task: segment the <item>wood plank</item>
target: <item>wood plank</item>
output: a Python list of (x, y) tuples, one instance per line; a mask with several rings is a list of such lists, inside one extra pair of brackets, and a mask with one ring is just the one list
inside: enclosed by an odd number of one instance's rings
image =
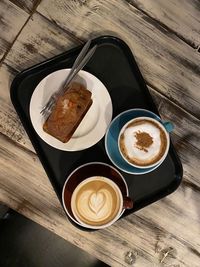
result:
[(135, 55), (136, 59), (148, 85), (152, 86), (199, 118), (200, 118), (200, 94), (198, 89), (200, 82), (200, 65), (199, 67), (200, 54), (198, 53), (170, 31), (163, 27), (158, 23), (149, 19), (149, 17), (123, 0), (116, 1), (112, 0), (77, 1), (51, 0), (43, 0), (37, 10), (64, 29), (69, 32), (82, 39), (86, 39), (90, 37), (98, 36), (104, 34), (113, 34), (119, 36), (128, 43)]
[[(112, 266), (129, 266), (125, 261), (125, 255), (130, 251), (134, 253), (135, 257), (135, 261), (134, 266), (159, 266), (160, 261), (167, 266), (192, 266), (197, 267), (199, 264), (199, 251), (200, 247), (199, 240), (200, 229), (199, 228), (200, 218), (197, 210), (200, 199), (199, 193), (184, 184), (172, 195), (163, 200), (148, 207), (124, 219), (119, 221), (114, 225), (106, 229), (94, 232), (86, 232), (77, 229), (69, 223), (38, 160), (33, 153), (26, 150), (18, 146), (5, 136), (0, 135), (0, 162), (1, 166), (0, 177), (0, 201), (8, 205), (19, 212), (54, 232)], [(163, 255), (170, 248), (174, 248), (164, 260)], [(185, 207), (187, 202), (187, 210)]]
[(125, 0), (126, 2), (144, 12), (157, 21), (161, 22), (162, 24), (168, 28), (172, 29), (174, 33), (175, 33), (188, 44), (195, 48), (199, 47), (200, 43), (200, 18), (199, 20), (200, 14), (200, 2), (197, 0), (170, 0), (166, 1), (158, 0)]
[(28, 17), (28, 14), (24, 11), (12, 3), (8, 1), (4, 0), (0, 0), (0, 33), (1, 31), (0, 38), (0, 64), (3, 57), (3, 56), (10, 48), (14, 40), (18, 33), (21, 29), (26, 21)]
[(25, 132), (11, 103), (9, 93), (11, 83), (17, 72), (17, 71), (25, 69), (46, 59), (54, 56), (78, 44), (77, 41), (72, 40), (70, 36), (58, 27), (52, 24), (45, 18), (36, 12), (22, 31), (5, 59), (3, 64), (0, 69), (0, 83), (1, 89), (0, 102), (3, 104), (0, 112), (0, 129), (2, 133), (10, 137), (14, 140), (29, 148), (30, 150), (34, 151), (29, 139)]
[[(177, 192), (163, 200), (148, 207), (140, 211), (135, 215), (131, 215), (105, 230), (89, 233), (78, 230), (67, 221), (65, 216), (49, 182), (38, 160), (33, 153), (24, 150), (18, 147), (5, 136), (0, 135), (0, 162), (1, 166), (0, 179), (0, 200), (14, 209), (78, 246), (111, 265), (112, 266), (125, 266), (124, 257), (128, 251), (132, 251), (137, 254), (136, 261), (134, 266), (152, 266), (149, 264), (158, 264), (162, 257), (163, 250), (173, 247), (174, 251), (174, 255), (166, 259), (169, 264), (182, 264), (184, 261), (184, 266), (198, 266), (199, 260), (198, 250), (200, 249), (199, 244), (199, 226), (200, 220), (196, 205), (199, 203), (200, 197), (199, 193), (186, 186), (182, 186)], [(185, 209), (185, 205), (189, 198), (191, 200), (187, 203), (188, 209)], [(190, 225), (192, 225), (192, 232), (191, 230)], [(179, 219), (181, 215), (181, 222)]]
[(16, 70), (20, 71), (45, 60), (61, 53), (69, 49), (78, 44), (78, 42), (74, 40), (64, 31), (55, 25), (51, 23), (47, 19), (36, 12), (33, 15), (24, 28), (15, 42), (12, 48), (3, 62), (9, 65)]
[[(0, 113), (0, 129), (2, 133), (10, 137), (14, 140), (29, 148), (30, 150), (34, 151), (30, 142), (22, 126), (11, 103), (9, 93), (11, 83), (13, 79), (17, 73), (17, 70), (25, 69), (46, 59), (54, 56), (69, 49), (73, 46), (78, 44), (77, 41), (72, 40), (70, 36), (66, 35), (68, 34), (62, 30), (49, 22), (48, 20), (37, 13), (35, 13), (32, 18), (27, 24), (15, 42), (15, 43), (5, 59), (3, 64), (0, 70), (0, 83), (1, 89), (0, 102), (2, 103), (2, 107)], [(11, 68), (10, 66), (6, 64), (10, 64)]]
[(23, 10), (29, 13), (30, 15), (31, 13), (39, 2), (41, 1), (39, 0), (8, 0), (19, 7)]
[[(160, 209), (160, 202), (154, 204), (155, 208), (151, 209), (153, 213), (152, 216), (155, 224), (159, 225), (164, 229), (166, 229), (165, 221), (167, 217), (169, 228), (169, 232), (171, 232), (173, 227), (170, 224), (171, 216), (170, 212), (166, 217), (166, 209), (170, 208), (171, 209), (178, 212), (179, 216), (182, 216), (182, 207), (185, 207), (192, 191), (196, 192), (197, 196), (196, 195), (194, 202), (191, 198), (194, 208), (187, 209), (187, 213), (185, 216), (184, 225), (188, 223), (188, 220), (192, 218), (194, 221), (198, 220), (198, 214), (195, 206), (198, 201), (196, 199), (199, 194), (200, 188), (200, 184), (197, 166), (199, 162), (199, 158), (200, 146), (198, 134), (200, 131), (199, 126), (200, 128), (199, 120), (189, 114), (186, 113), (175, 105), (166, 99), (162, 99), (162, 96), (152, 89), (151, 88), (151, 92), (154, 97), (155, 102), (156, 101), (163, 119), (172, 121), (175, 125), (175, 130), (172, 138), (178, 151), (183, 163), (184, 171), (184, 182), (181, 188), (181, 196), (174, 194), (170, 196), (176, 200), (172, 201), (166, 201), (166, 199), (162, 201), (162, 206)], [(11, 125), (10, 132), (5, 130), (8, 129), (5, 127), (4, 133), (8, 134), (15, 141), (24, 146), (28, 149), (32, 149), (31, 148), (28, 143), (28, 138), (19, 132), (19, 128), (17, 129), (14, 124), (10, 122), (1, 122), (1, 125)], [(184, 234), (185, 239), (187, 240), (193, 239), (198, 233), (198, 227), (196, 227), (197, 231), (193, 231), (192, 237), (189, 231)], [(149, 216), (149, 212), (146, 207), (143, 211), (142, 216), (148, 220)], [(5, 96), (5, 100), (3, 97), (1, 103), (1, 107), (4, 107), (4, 102), (6, 102), (6, 93)], [(190, 249), (195, 248), (195, 245), (188, 244)], [(160, 224), (160, 216), (157, 214), (162, 214), (161, 218), (163, 218), (161, 225)], [(191, 131), (185, 137), (185, 133), (188, 133), (188, 129)], [(16, 129), (14, 133), (12, 133), (12, 129)], [(4, 72), (10, 70), (5, 68)], [(38, 160), (36, 156), (35, 155), (35, 160)], [(179, 226), (177, 225), (177, 231)], [(180, 233), (179, 240), (181, 237)], [(19, 138), (20, 134), (22, 136)]]
[[(198, 166), (199, 162), (200, 144), (200, 121), (196, 118), (187, 113), (181, 109), (159, 93), (153, 89), (149, 87), (149, 89), (158, 107), (160, 113), (163, 119), (173, 122), (175, 128), (172, 134), (171, 133), (172, 140), (181, 159), (183, 164), (184, 170), (185, 178), (189, 181), (200, 187), (200, 183), (198, 169), (193, 166)], [(0, 69), (0, 85), (2, 89), (0, 96), (0, 131), (14, 141), (18, 143), (28, 149), (34, 152), (34, 150), (27, 135), (18, 118), (10, 101), (9, 95), (10, 85), (13, 78), (15, 74), (12, 69), (4, 64)]]
[[(190, 114), (186, 112), (170, 101), (166, 98), (162, 96), (154, 89), (149, 87), (152, 96), (159, 110), (159, 112), (163, 120), (172, 122), (175, 128), (171, 135), (172, 141), (180, 157), (183, 164), (184, 172), (185, 176), (187, 176), (190, 181), (200, 187), (200, 183), (199, 174), (198, 168), (194, 167), (200, 165), (199, 164), (200, 144), (200, 120)], [(195, 166), (191, 168), (191, 165)]]
[(4, 64), (0, 67), (0, 86), (1, 90), (0, 99), (0, 107), (1, 105), (0, 114), (0, 131), (5, 135), (11, 137), (16, 141), (28, 147), (33, 150), (30, 141), (25, 132), (13, 107), (10, 100), (10, 88), (11, 82), (16, 74), (16, 70), (15, 72)]
[[(178, 107), (151, 88), (150, 89), (164, 119), (174, 121), (176, 127), (172, 137), (184, 164), (184, 182), (176, 193), (138, 212), (136, 216), (132, 215), (118, 222), (107, 230), (90, 233), (79, 231), (67, 221), (58, 201), (36, 155), (28, 150), (32, 148), (28, 139), (23, 133), (23, 129), (12, 108), (9, 99), (9, 85), (14, 73), (12, 67), (16, 66), (19, 70), (22, 66), (30, 64), (36, 59), (35, 63), (42, 58), (44, 51), (38, 56), (27, 50), (27, 58), (12, 64), (18, 58), (24, 56), (23, 45), (24, 39), (28, 33), (27, 31), (13, 50), (14, 56), (16, 51), (20, 51), (17, 57), (12, 56), (0, 69), (0, 85), (3, 90), (0, 96), (0, 131), (7, 136), (0, 135), (0, 200), (28, 217), (60, 235), (76, 245), (91, 253), (95, 256), (113, 266), (128, 266), (123, 259), (129, 250), (134, 252), (136, 262), (133, 266), (158, 266), (160, 261), (167, 266), (198, 266), (200, 257), (199, 226), (200, 217), (198, 210), (200, 182), (198, 176), (199, 151), (200, 150), (198, 133), (200, 129), (199, 120)], [(49, 26), (49, 21), (36, 14), (35, 25), (39, 24), (44, 19)], [(172, 250), (164, 260), (163, 255), (173, 246)], [(35, 27), (31, 26), (28, 31), (34, 31)], [(32, 34), (38, 37), (40, 31)], [(25, 40), (29, 43), (30, 36)], [(55, 26), (56, 34), (59, 28)], [(36, 49), (42, 49), (39, 44)], [(53, 45), (57, 50), (57, 45)]]

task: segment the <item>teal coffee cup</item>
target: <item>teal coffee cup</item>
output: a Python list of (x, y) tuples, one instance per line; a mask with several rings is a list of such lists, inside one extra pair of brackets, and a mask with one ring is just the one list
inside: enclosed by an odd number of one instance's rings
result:
[(163, 122), (159, 116), (150, 111), (142, 109), (131, 109), (119, 114), (111, 123), (105, 137), (105, 143), (106, 151), (111, 161), (120, 169), (128, 173), (135, 174), (142, 174), (150, 172), (154, 170), (162, 164), (168, 154), (170, 143), (170, 138), (169, 134), (173, 129), (173, 125), (169, 122)]

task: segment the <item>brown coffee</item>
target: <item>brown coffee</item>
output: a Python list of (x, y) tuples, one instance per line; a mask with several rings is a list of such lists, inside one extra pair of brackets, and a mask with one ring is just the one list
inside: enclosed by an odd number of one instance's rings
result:
[(104, 225), (112, 221), (116, 216), (119, 212), (120, 207), (121, 209), (122, 200), (120, 197), (119, 190), (114, 183), (110, 180), (106, 178), (102, 177), (92, 177), (87, 179), (77, 186), (72, 195), (71, 204), (72, 211), (74, 215), (79, 221), (88, 225), (95, 226), (99, 226)]
[(165, 131), (159, 123), (154, 120), (149, 118), (150, 119), (136, 119), (129, 123), (125, 128), (121, 134), (119, 140), (119, 147), (122, 154), (126, 160), (132, 164), (139, 166), (148, 166), (156, 163), (162, 158), (166, 151), (168, 142), (167, 136)]

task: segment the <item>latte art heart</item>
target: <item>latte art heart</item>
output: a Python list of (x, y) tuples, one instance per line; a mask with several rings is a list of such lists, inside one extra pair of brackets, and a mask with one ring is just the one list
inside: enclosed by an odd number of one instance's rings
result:
[(76, 204), (77, 210), (79, 214), (80, 215), (92, 221), (97, 221), (102, 220), (109, 216), (110, 215), (112, 211), (113, 202), (112, 193), (106, 188), (102, 188), (102, 187), (96, 192), (94, 189), (86, 190), (80, 194)]
[(89, 206), (92, 211), (96, 214), (101, 211), (102, 208), (103, 210), (104, 205), (106, 202), (105, 196), (104, 193), (100, 192), (95, 192), (97, 193), (92, 193), (89, 199)]
[(119, 189), (117, 189), (113, 182), (106, 178), (102, 177), (95, 177), (95, 179), (89, 178), (77, 187), (74, 192), (72, 196), (72, 211), (75, 217), (82, 222), (92, 225), (101, 225), (106, 223), (112, 220), (119, 212), (122, 207), (121, 201), (120, 200)]

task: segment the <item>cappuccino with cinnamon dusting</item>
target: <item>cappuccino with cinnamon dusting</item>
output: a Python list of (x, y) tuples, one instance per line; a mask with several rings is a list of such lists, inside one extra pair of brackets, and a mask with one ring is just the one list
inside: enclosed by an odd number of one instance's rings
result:
[(148, 166), (154, 164), (160, 160), (164, 155), (167, 148), (167, 137), (165, 132), (163, 128), (158, 124), (160, 123), (153, 121), (155, 120), (148, 118), (150, 119), (136, 119), (129, 123), (125, 128), (121, 134), (119, 140), (119, 147), (122, 154), (127, 161), (138, 166)]

